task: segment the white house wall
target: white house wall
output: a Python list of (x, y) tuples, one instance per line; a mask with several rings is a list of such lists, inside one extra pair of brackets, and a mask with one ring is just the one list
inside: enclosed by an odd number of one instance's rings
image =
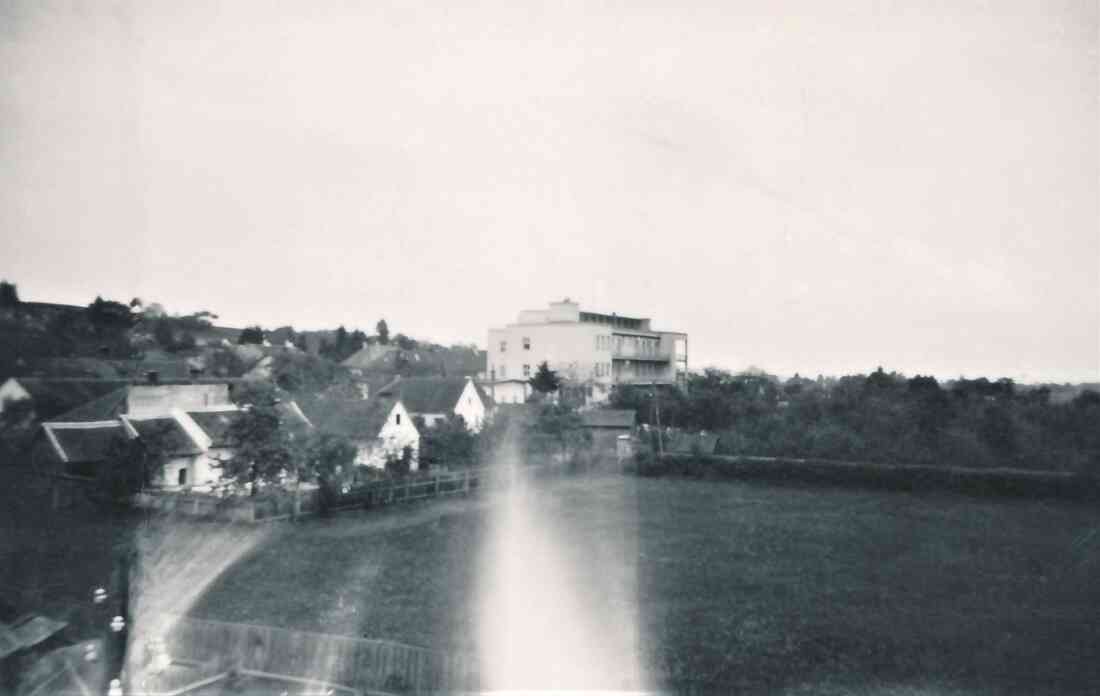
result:
[(525, 403), (529, 394), (530, 389), (529, 385), (519, 382), (505, 382), (485, 387), (497, 404), (518, 404)]
[(418, 467), (418, 462), (420, 435), (404, 405), (399, 401), (394, 406), (381, 429), (378, 437), (374, 442), (358, 444), (359, 453), (356, 463), (377, 468), (384, 468), (388, 457), (401, 458), (405, 447), (411, 447), (413, 455), (411, 469), (415, 471)]
[(10, 378), (0, 385), (0, 413), (3, 412), (6, 401), (17, 401), (31, 397), (31, 396), (15, 378)]
[(184, 411), (201, 410), (205, 407), (220, 405), (230, 406), (231, 402), (227, 383), (213, 384), (141, 385), (134, 385), (129, 388), (127, 408), (127, 415), (138, 419), (156, 417), (164, 417), (176, 409)]
[(474, 432), (480, 432), (485, 419), (485, 410), (484, 405), (472, 381), (468, 379), (454, 410), (455, 414), (461, 416), (464, 420), (468, 429)]

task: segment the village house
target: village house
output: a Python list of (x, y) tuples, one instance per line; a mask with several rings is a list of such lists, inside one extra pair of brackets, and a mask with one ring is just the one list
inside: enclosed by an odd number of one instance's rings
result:
[[(159, 473), (150, 485), (171, 489), (187, 488), (198, 489), (215, 485), (220, 481), (220, 464), (233, 456), (233, 444), (229, 439), (230, 426), (242, 413), (229, 399), (229, 384), (127, 385), (44, 423), (31, 448), (31, 463), (35, 470), (88, 477), (95, 477), (120, 442), (139, 441), (160, 459)], [(288, 428), (307, 429), (313, 426), (293, 401), (279, 403), (278, 409)]]
[(399, 398), (391, 398), (380, 395), (364, 400), (315, 399), (304, 403), (306, 415), (318, 429), (346, 437), (353, 443), (357, 450), (356, 465), (384, 469), (388, 459), (401, 459), (407, 447), (411, 455), (410, 470), (417, 471), (420, 445), (420, 434), (413, 422), (411, 415)]
[(491, 403), (488, 396), (471, 378), (419, 377), (404, 378), (399, 377), (378, 390), (379, 396), (395, 398), (400, 400), (413, 418), (421, 418), (426, 426), (431, 427), (444, 420), (457, 416), (462, 418), (468, 430), (475, 432), (480, 431), (490, 413)]

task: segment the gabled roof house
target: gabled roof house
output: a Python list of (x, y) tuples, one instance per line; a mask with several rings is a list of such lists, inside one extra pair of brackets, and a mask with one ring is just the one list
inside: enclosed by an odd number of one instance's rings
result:
[(378, 395), (366, 400), (313, 399), (304, 403), (305, 414), (318, 429), (347, 437), (357, 448), (356, 464), (384, 469), (388, 458), (400, 458), (406, 446), (412, 450), (412, 470), (418, 467), (420, 435), (401, 399)]
[(453, 416), (461, 416), (469, 430), (479, 432), (489, 414), (491, 401), (486, 393), (471, 378), (417, 377), (404, 378), (399, 377), (377, 391), (380, 396), (398, 398), (405, 406), (413, 417), (421, 417), (428, 427)]

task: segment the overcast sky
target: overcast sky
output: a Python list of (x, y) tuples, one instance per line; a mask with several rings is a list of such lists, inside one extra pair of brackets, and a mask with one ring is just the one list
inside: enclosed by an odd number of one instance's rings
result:
[(0, 0), (0, 276), (17, 282), (24, 299), (86, 304), (97, 294), (125, 301), (136, 295), (177, 312), (212, 309), (226, 325), (372, 328), (383, 315), (393, 330), (435, 340), (485, 343), (487, 329), (568, 294), (591, 310), (652, 317), (655, 326), (690, 333), (691, 363), (816, 375), (886, 368), (907, 372), (1063, 381), (1100, 379), (1100, 14), (1097, 2), (594, 2), (373, 2), (326, 0), (75, 2)]

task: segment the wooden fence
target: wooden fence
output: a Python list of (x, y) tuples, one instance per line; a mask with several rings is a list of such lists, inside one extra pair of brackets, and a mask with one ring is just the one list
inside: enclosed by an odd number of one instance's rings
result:
[(206, 675), (236, 671), (244, 673), (278, 675), (294, 679), (343, 686), (362, 692), (379, 692), (403, 694), (451, 693), (477, 690), (479, 686), (477, 663), (473, 656), (440, 652), (393, 642), (297, 631), (273, 627), (202, 620), (186, 617), (167, 617), (171, 623), (164, 645), (174, 662), (202, 666), (201, 674)]
[[(167, 492), (162, 493), (150, 492), (134, 496), (134, 502), (139, 507), (194, 516), (253, 523), (285, 520), (297, 516), (318, 514), (327, 509), (331, 511), (380, 507), (434, 498), (464, 495), (479, 491), (510, 486), (517, 473), (504, 467), (481, 467), (448, 472), (435, 472), (428, 474), (415, 474), (399, 479), (383, 480), (331, 492), (327, 501), (322, 499), (323, 492), (316, 489), (303, 491), (297, 497), (291, 492), (282, 491), (276, 496), (262, 494), (256, 497), (240, 497), (220, 498), (214, 496)], [(527, 475), (546, 476), (552, 466), (528, 466), (518, 470)]]

